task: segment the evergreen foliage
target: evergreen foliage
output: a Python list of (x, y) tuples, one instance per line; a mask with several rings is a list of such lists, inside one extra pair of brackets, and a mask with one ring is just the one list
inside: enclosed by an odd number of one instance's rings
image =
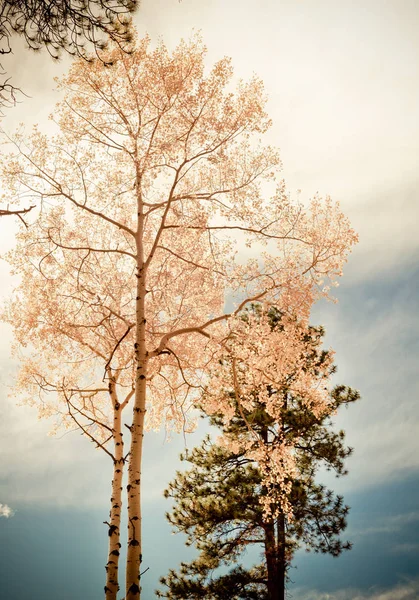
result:
[[(261, 403), (255, 402), (255, 411), (237, 410), (234, 419), (225, 427), (222, 414), (210, 416), (210, 423), (221, 430), (223, 436), (230, 438), (248, 434), (249, 425), (268, 446), (275, 444), (275, 440), (283, 436), (295, 447), (298, 475), (293, 481), (290, 496), (293, 518), (288, 518), (280, 509), (276, 518), (266, 521), (260, 499), (266, 491), (262, 484), (261, 472), (258, 463), (215, 442), (208, 435), (200, 446), (180, 457), (192, 466), (186, 472), (178, 472), (166, 491), (165, 496), (174, 500), (173, 511), (166, 516), (175, 529), (187, 535), (187, 545), (195, 545), (199, 552), (198, 558), (189, 563), (182, 563), (179, 571), (170, 570), (168, 576), (161, 579), (166, 589), (157, 592), (159, 597), (182, 600), (205, 598), (209, 600), (278, 600), (285, 597), (286, 574), (297, 548), (339, 556), (343, 551), (351, 549), (351, 543), (340, 538), (347, 524), (346, 518), (349, 510), (342, 497), (315, 480), (318, 469), (322, 466), (339, 476), (346, 475), (345, 460), (352, 452), (352, 448), (344, 446), (344, 431), (334, 431), (331, 418), (340, 408), (358, 400), (359, 392), (340, 384), (331, 391), (330, 410), (318, 418), (305, 405), (302, 398), (294, 397), (285, 389), (269, 391), (273, 394), (283, 394), (282, 427), (278, 428)], [(310, 352), (306, 356), (306, 367), (314, 373), (328, 357), (329, 352), (320, 348), (325, 330), (321, 327), (309, 327), (308, 331)], [(256, 544), (263, 549), (262, 562), (250, 568), (237, 565), (248, 547)], [(281, 326), (281, 313), (271, 308), (270, 315), (273, 328)], [(330, 375), (336, 371), (336, 366), (331, 366)], [(222, 572), (233, 566), (228, 573)]]
[[(110, 39), (121, 47), (127, 48), (132, 39), (130, 17), (138, 5), (137, 0), (0, 0), (0, 55), (12, 53), (11, 38), (16, 34), (23, 38), (27, 47), (37, 52), (45, 47), (53, 59), (58, 59), (63, 52), (90, 60), (89, 51), (93, 51), (101, 61), (101, 51), (105, 49), (108, 40)], [(21, 91), (6, 80), (0, 82), (0, 107), (6, 107), (14, 104), (16, 100), (16, 93)]]

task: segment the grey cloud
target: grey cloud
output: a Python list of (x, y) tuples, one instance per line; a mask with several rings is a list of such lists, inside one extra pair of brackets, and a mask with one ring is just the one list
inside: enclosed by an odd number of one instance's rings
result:
[(293, 594), (296, 600), (417, 600), (419, 596), (419, 580), (411, 580), (399, 584), (391, 588), (387, 589), (371, 588), (366, 591), (362, 591), (354, 589), (348, 589), (340, 590), (330, 593), (326, 593), (313, 590), (311, 591), (298, 592), (297, 589)]
[(394, 554), (403, 554), (410, 555), (414, 553), (418, 553), (419, 551), (419, 543), (415, 543), (405, 542), (406, 543), (401, 543), (393, 545), (391, 548), (391, 552)]
[(419, 292), (417, 267), (411, 266), (417, 254), (409, 261), (380, 280), (375, 279), (350, 286), (343, 286), (339, 293), (340, 304), (333, 306), (323, 303), (315, 307), (312, 317), (313, 322), (325, 325), (327, 333), (326, 340), (336, 351), (336, 363), (339, 371), (335, 377), (336, 383), (345, 383), (361, 391), (361, 401), (347, 410), (342, 410), (336, 418), (336, 425), (346, 430), (348, 444), (356, 450), (347, 463), (351, 474), (336, 484), (342, 491), (376, 484), (387, 479), (395, 480), (419, 468), (417, 433), (419, 425), (419, 412), (418, 407), (419, 385), (416, 375), (419, 350), (419, 326), (417, 318), (417, 299)]
[(413, 525), (419, 522), (419, 511), (412, 511), (407, 513), (403, 513), (396, 515), (386, 515), (384, 523), (365, 527), (361, 529), (351, 529), (351, 536), (354, 537), (368, 536), (377, 534), (388, 533), (394, 533), (398, 532), (406, 526)]

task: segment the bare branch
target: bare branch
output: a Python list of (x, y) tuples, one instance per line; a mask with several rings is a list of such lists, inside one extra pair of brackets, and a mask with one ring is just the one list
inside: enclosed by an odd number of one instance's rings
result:
[(104, 369), (106, 375), (106, 373), (110, 367), (111, 362), (114, 355), (119, 346), (132, 329), (133, 325), (130, 325), (114, 347), (108, 360), (105, 365)]
[(8, 208), (6, 209), (1, 209), (0, 207), (0, 217), (3, 216), (16, 216), (21, 220), (23, 224), (27, 227), (27, 224), (22, 216), (28, 213), (34, 208), (35, 208), (35, 205), (31, 205), (30, 207), (24, 209), (20, 209), (12, 210)]
[[(73, 405), (66, 394), (64, 393), (68, 408), (68, 412), (69, 416), (73, 419), (77, 426), (87, 437), (107, 454), (111, 458), (114, 463), (115, 461), (115, 457), (110, 451), (105, 448), (104, 443), (99, 442), (87, 429), (77, 418), (74, 414), (71, 409), (75, 409), (76, 411), (84, 416), (82, 412)], [(97, 422), (93, 419), (86, 417), (90, 420), (95, 423)]]
[(166, 349), (168, 341), (175, 337), (191, 333), (197, 333), (208, 338), (212, 337), (204, 330), (212, 325), (221, 321), (225, 321), (241, 312), (247, 303), (255, 302), (265, 296), (268, 290), (266, 290), (252, 297), (247, 298), (241, 302), (237, 308), (233, 311), (219, 316), (209, 320), (201, 325), (193, 327), (186, 327), (168, 333), (162, 336), (161, 341), (157, 349), (150, 352), (150, 357), (159, 355)]

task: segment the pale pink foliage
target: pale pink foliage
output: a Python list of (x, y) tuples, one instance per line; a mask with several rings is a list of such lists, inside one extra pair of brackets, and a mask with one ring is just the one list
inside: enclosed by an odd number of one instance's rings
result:
[[(341, 273), (348, 254), (357, 237), (336, 202), (316, 196), (307, 208), (292, 200), (279, 176), (280, 161), (277, 149), (262, 144), (261, 136), (270, 126), (262, 82), (256, 77), (233, 88), (231, 60), (223, 58), (207, 73), (204, 67), (205, 48), (199, 38), (181, 42), (171, 55), (162, 43), (151, 51), (149, 38), (140, 39), (132, 56), (113, 49), (108, 56), (115, 66), (104, 69), (100, 63), (76, 62), (61, 83), (66, 99), (58, 106), (54, 117), (61, 132), (52, 139), (35, 129), (27, 139), (21, 131), (10, 138), (15, 149), (3, 162), (3, 178), (9, 186), (4, 198), (24, 195), (43, 200), (38, 222), (21, 235), (20, 243), (10, 259), (23, 278), (7, 317), (14, 326), (18, 342), (33, 348), (43, 361), (26, 361), (20, 384), (32, 398), (41, 376), (57, 384), (88, 389), (108, 365), (123, 388), (140, 387), (134, 370), (140, 365), (147, 373), (146, 407), (149, 427), (157, 428), (163, 419), (177, 429), (185, 425), (185, 415), (206, 383), (205, 373), (228, 348), (239, 365), (249, 365), (239, 395), (247, 403), (249, 386), (257, 384), (261, 390), (263, 377), (279, 377), (291, 367), (298, 369), (298, 347), (290, 321), (288, 337), (264, 343), (265, 324), (262, 320), (251, 334), (235, 316), (251, 301), (258, 300), (292, 310), (306, 323), (313, 300), (326, 295)], [(211, 378), (213, 406), (232, 413), (222, 393), (226, 372)], [(279, 465), (272, 478), (292, 470), (292, 457), (279, 447), (268, 461)], [(321, 395), (313, 387), (306, 399), (321, 411)], [(143, 339), (143, 321), (145, 329), (141, 358), (134, 356), (133, 344)], [(224, 309), (226, 299), (233, 297), (238, 301), (228, 317)], [(139, 280), (146, 294), (143, 306), (136, 293)], [(310, 389), (301, 372), (295, 385)], [(272, 356), (276, 356), (272, 374), (268, 369)], [(100, 391), (94, 401), (102, 407)]]
[[(201, 402), (204, 409), (208, 414), (223, 414), (226, 426), (237, 415), (237, 409), (247, 425), (247, 430), (224, 435), (218, 441), (237, 454), (242, 453), (258, 463), (264, 476), (264, 485), (267, 491), (260, 497), (267, 518), (276, 517), (280, 506), (288, 516), (292, 517), (288, 496), (297, 471), (294, 443), (300, 441), (294, 438), (291, 443), (285, 435), (279, 435), (273, 440), (263, 440), (244, 414), (252, 414), (261, 404), (280, 432), (283, 410), (288, 398), (299, 398), (305, 408), (318, 418), (330, 415), (330, 372), (334, 354), (330, 349), (321, 366), (315, 370), (306, 368), (313, 349), (307, 318), (298, 318), (297, 307), (288, 305), (279, 307), (282, 314), (280, 326), (273, 329), (268, 306), (259, 306), (257, 310), (242, 314), (229, 320), (229, 332), (227, 337), (220, 342), (208, 375), (208, 385)], [(311, 295), (307, 289), (307, 298)], [(270, 393), (275, 390), (281, 393)]]
[[(21, 282), (7, 306), (3, 316), (15, 329), (15, 354), (22, 360), (16, 390), (24, 402), (37, 406), (41, 417), (58, 416), (57, 426), (75, 427), (66, 410), (66, 395), (86, 412), (98, 416), (106, 423), (111, 423), (113, 408), (109, 401), (108, 379), (114, 376), (120, 395), (127, 394), (133, 389), (135, 380), (135, 361), (133, 352), (135, 313), (135, 288), (132, 283), (132, 259), (121, 253), (91, 253), (88, 249), (91, 240), (77, 215), (72, 215), (72, 224), (67, 220), (63, 209), (46, 210), (31, 228), (21, 230), (15, 248), (9, 256), (21, 278)], [(172, 354), (162, 353), (152, 362), (148, 375), (149, 393), (147, 427), (158, 429), (164, 419), (168, 429), (190, 428), (194, 426), (194, 418), (188, 419), (194, 390), (200, 386), (202, 373), (191, 360), (198, 348), (203, 346), (205, 338), (197, 337), (193, 340), (172, 341)], [(196, 315), (203, 301), (200, 290), (205, 289), (205, 280), (199, 275), (195, 279), (200, 287), (192, 285), (180, 262), (168, 260), (150, 281), (155, 283), (151, 289), (156, 302), (154, 312), (148, 315), (147, 342), (152, 347), (157, 345), (168, 326), (177, 327), (191, 325), (187, 317), (194, 309)], [(94, 243), (103, 247), (112, 246), (111, 232), (98, 224), (94, 232)], [(207, 301), (211, 304), (212, 288), (207, 290), (203, 310), (208, 310)], [(95, 434), (106, 438), (108, 433), (97, 428)], [(194, 247), (196, 258), (199, 241)], [(75, 251), (70, 247), (87, 248)], [(184, 312), (178, 311), (180, 302)]]

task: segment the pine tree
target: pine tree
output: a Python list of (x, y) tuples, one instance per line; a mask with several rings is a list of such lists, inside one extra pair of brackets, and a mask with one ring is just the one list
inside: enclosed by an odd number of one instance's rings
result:
[[(208, 435), (200, 446), (182, 456), (192, 467), (185, 472), (178, 472), (166, 491), (164, 496), (174, 498), (174, 508), (167, 518), (176, 530), (187, 534), (187, 545), (195, 545), (199, 552), (198, 558), (189, 563), (182, 563), (179, 571), (171, 570), (167, 577), (160, 579), (167, 589), (158, 592), (159, 596), (171, 599), (244, 600), (283, 600), (288, 570), (297, 548), (339, 556), (342, 551), (351, 549), (351, 543), (339, 537), (346, 527), (346, 519), (349, 509), (342, 497), (316, 481), (317, 470), (322, 466), (339, 476), (346, 475), (345, 460), (353, 450), (344, 444), (344, 431), (333, 431), (331, 418), (341, 407), (359, 399), (359, 392), (340, 384), (331, 391), (328, 411), (319, 416), (314, 415), (303, 399), (292, 394), (286, 388), (269, 390), (269, 394), (283, 394), (282, 425), (278, 426), (266, 410), (266, 406), (256, 398), (251, 412), (236, 404), (235, 417), (225, 426), (222, 414), (211, 415), (210, 422), (221, 430), (223, 437), (230, 440), (249, 435), (249, 425), (267, 447), (273, 447), (279, 438), (293, 445), (298, 475), (292, 479), (288, 500), (292, 510), (291, 519), (278, 503), (271, 518), (266, 518), (261, 501), (268, 491), (264, 487), (260, 465), (242, 452), (233, 452), (230, 445), (215, 444)], [(309, 326), (304, 333), (309, 350), (306, 354), (304, 367), (315, 377), (324, 363), (330, 359), (330, 352), (321, 348), (324, 328)], [(255, 545), (263, 547), (263, 561), (258, 565), (247, 568), (238, 563), (248, 547)], [(281, 312), (272, 308), (269, 313), (273, 329), (281, 327)], [(332, 364), (329, 369), (329, 377), (337, 370)], [(226, 567), (236, 565), (226, 573)]]

